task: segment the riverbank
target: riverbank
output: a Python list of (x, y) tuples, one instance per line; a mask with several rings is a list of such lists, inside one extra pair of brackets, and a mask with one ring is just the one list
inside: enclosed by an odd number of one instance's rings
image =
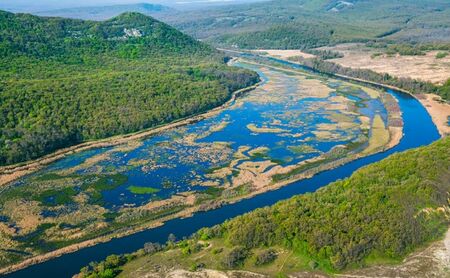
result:
[[(21, 263), (11, 267), (3, 269), (4, 272), (13, 271), (60, 256), (64, 254), (74, 252), (80, 249), (98, 244), (99, 243), (106, 242), (114, 238), (122, 237), (145, 230), (160, 226), (162, 223), (172, 219), (192, 216), (194, 212), (210, 210), (217, 208), (226, 204), (235, 203), (244, 199), (248, 199), (268, 191), (277, 189), (298, 180), (309, 178), (322, 171), (332, 169), (363, 156), (348, 156), (340, 160), (326, 163), (298, 175), (292, 176), (282, 181), (260, 188), (246, 195), (233, 198), (229, 198), (225, 200), (213, 200), (197, 206), (189, 207), (177, 213), (143, 224), (115, 234), (111, 234), (91, 240), (86, 241), (76, 244), (45, 254), (39, 255), (24, 261)], [(286, 69), (282, 69), (280, 70), (287, 71)], [(311, 163), (315, 161), (307, 161)], [(292, 71), (297, 73), (299, 71)]]
[(441, 85), (450, 77), (450, 69), (448, 65), (450, 62), (450, 56), (439, 58), (436, 57), (440, 51), (436, 50), (430, 51), (426, 51), (421, 55), (412, 55), (388, 54), (386, 48), (380, 48), (368, 47), (361, 43), (345, 43), (332, 46), (321, 47), (316, 50), (329, 51), (340, 53), (343, 57), (331, 59), (329, 61), (348, 68), (368, 69), (381, 74), (387, 73), (387, 74), (401, 78), (410, 78)]
[(130, 134), (122, 135), (96, 141), (91, 141), (67, 148), (62, 149), (38, 159), (25, 163), (0, 167), (0, 187), (5, 185), (26, 175), (30, 174), (43, 168), (44, 167), (69, 155), (96, 148), (104, 148), (124, 144), (130, 141), (142, 139), (162, 132), (168, 130), (194, 123), (208, 118), (218, 114), (224, 109), (230, 106), (235, 101), (237, 97), (258, 87), (262, 82), (253, 85), (233, 92), (229, 100), (223, 104), (204, 113), (177, 120), (171, 123)]
[(442, 137), (450, 135), (450, 104), (442, 100), (440, 96), (433, 94), (422, 94), (417, 96), (417, 98), (422, 104), (426, 109), (432, 118), (439, 131), (439, 132)]
[[(449, 245), (448, 218), (450, 211), (447, 202), (435, 194), (449, 188), (449, 184), (438, 181), (447, 180), (449, 161), (448, 151), (449, 137), (427, 146), (395, 155), (361, 169), (348, 178), (335, 182), (313, 193), (294, 197), (229, 220), (218, 228), (205, 229), (200, 231), (193, 237), (175, 244), (160, 252), (137, 252), (137, 258), (121, 267), (121, 277), (139, 277), (167, 269), (197, 269), (191, 267), (225, 270), (237, 269), (262, 273), (274, 278), (279, 273), (295, 277), (313, 277), (313, 273), (335, 276), (337, 271), (343, 277), (395, 277), (426, 277), (447, 277), (449, 257)], [(234, 265), (225, 264), (231, 251), (245, 249), (239, 263)], [(270, 248), (277, 254), (263, 264), (255, 264), (255, 260)], [(359, 242), (359, 248), (347, 253), (345, 247), (355, 241)], [(314, 231), (318, 233), (296, 233), (295, 229), (300, 223), (303, 231)], [(326, 242), (321, 242), (324, 233), (330, 234), (330, 239)], [(320, 254), (320, 248), (329, 248), (330, 254)], [(334, 258), (343, 253), (347, 255), (340, 261), (336, 262)], [(410, 238), (420, 228), (425, 234)], [(421, 217), (423, 225), (414, 225), (414, 220)], [(378, 240), (372, 241), (362, 241), (369, 235)], [(301, 241), (304, 245), (288, 244), (295, 240)], [(399, 246), (400, 250), (391, 251), (390, 246)], [(358, 225), (361, 219), (365, 219), (364, 225)], [(367, 220), (367, 212), (376, 212), (368, 214), (372, 217)], [(426, 189), (427, 193), (422, 192), (417, 188)], [(383, 196), (384, 201), (379, 202), (379, 196)], [(311, 245), (320, 247), (305, 249)], [(406, 170), (410, 175), (403, 175)], [(258, 237), (254, 237), (256, 229)]]
[(268, 55), (283, 59), (287, 59), (293, 57), (301, 57), (307, 59), (316, 57), (315, 55), (304, 52), (300, 50), (282, 50), (266, 49), (263, 49), (259, 50), (253, 50), (251, 51), (260, 55), (268, 54)]
[[(338, 77), (347, 80), (351, 80), (360, 83), (368, 84), (373, 86), (395, 90), (409, 95), (417, 99), (426, 109), (432, 118), (433, 122), (437, 128), (442, 138), (450, 134), (450, 105), (441, 99), (438, 95), (430, 93), (424, 94), (413, 94), (410, 92), (401, 88), (390, 85), (375, 82), (335, 73), (324, 73), (326, 74)], [(269, 53), (260, 56), (264, 57), (273, 58), (289, 63), (295, 64), (302, 67), (308, 67), (300, 63), (283, 58), (279, 55), (273, 55)], [(231, 50), (227, 50), (236, 53), (244, 54), (245, 52)]]

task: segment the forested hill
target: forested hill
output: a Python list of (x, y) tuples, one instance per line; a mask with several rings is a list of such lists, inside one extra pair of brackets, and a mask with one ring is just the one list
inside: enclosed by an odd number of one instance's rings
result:
[(106, 21), (100, 22), (76, 20), (71, 19), (39, 17), (27, 14), (14, 14), (0, 11), (0, 58), (6, 58), (21, 55), (25, 55), (40, 58), (54, 58), (58, 57), (73, 58), (77, 55), (93, 55), (114, 52), (115, 56), (138, 55), (175, 52), (190, 54), (196, 53), (209, 54), (213, 52), (212, 48), (199, 42), (169, 26), (150, 17), (137, 13), (125, 13)]
[[(155, 272), (182, 268), (193, 270), (200, 268), (227, 270), (232, 269), (248, 270), (274, 277), (283, 277), (300, 271), (333, 272), (358, 268), (374, 264), (400, 263), (405, 256), (416, 249), (442, 237), (449, 227), (450, 201), (450, 136), (430, 145), (396, 154), (356, 171), (351, 177), (332, 183), (316, 192), (293, 197), (269, 207), (262, 208), (232, 219), (214, 227), (202, 229), (190, 238), (176, 243), (169, 241), (167, 246), (147, 243), (142, 250), (127, 256), (111, 256), (104, 262), (91, 264), (82, 270), (81, 277), (100, 277), (107, 273), (117, 274), (122, 272), (120, 277), (133, 277), (138, 273), (142, 276), (147, 271), (149, 276)], [(424, 269), (417, 269), (417, 273), (424, 273)], [(158, 272), (155, 276), (165, 276)], [(303, 273), (302, 277), (310, 277)]]
[(448, 228), (449, 221), (448, 216), (450, 184), (450, 138), (446, 138), (429, 146), (395, 155), (357, 171), (350, 178), (333, 183), (315, 193), (298, 196), (270, 207), (264, 208), (236, 218), (205, 233), (211, 233), (234, 245), (249, 248), (261, 246), (272, 246), (280, 244), (305, 255), (316, 262), (324, 269), (340, 270), (350, 266), (363, 265), (367, 259), (396, 259), (401, 258), (418, 246), (442, 236)]
[(341, 42), (364, 41), (378, 39), (399, 41), (412, 43), (449, 42), (450, 14), (450, 2), (445, 0), (403, 0), (399, 1), (381, 0), (274, 0), (244, 5), (234, 5), (212, 9), (208, 11), (192, 11), (163, 15), (163, 20), (180, 29), (199, 38), (206, 39), (219, 45), (234, 46), (241, 48), (259, 48), (263, 49), (272, 48), (283, 49), (288, 48), (308, 48)]
[(258, 82), (256, 73), (226, 66), (222, 55), (210, 47), (150, 17), (137, 13), (126, 13), (107, 21), (101, 22), (56, 18), (46, 18), (23, 14), (14, 14), (0, 11), (0, 116), (0, 165), (16, 163), (39, 157), (55, 150), (85, 141), (139, 130), (172, 121), (176, 119), (204, 111), (220, 104), (228, 99), (232, 91)]

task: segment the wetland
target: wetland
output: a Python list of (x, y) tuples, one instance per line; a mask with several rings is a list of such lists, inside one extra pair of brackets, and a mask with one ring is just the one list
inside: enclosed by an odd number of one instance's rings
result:
[(257, 71), (264, 81), (259, 87), (234, 101), (229, 107), (206, 119), (165, 131), (144, 139), (129, 141), (121, 145), (94, 149), (72, 154), (33, 173), (0, 188), (0, 241), (2, 245), (0, 252), (0, 266), (4, 268), (56, 250), (62, 250), (89, 241), (94, 244), (96, 238), (109, 238), (157, 226), (170, 219), (188, 216), (195, 212), (208, 210), (276, 189), (293, 181), (310, 177), (322, 171), (337, 167), (356, 159), (389, 149), (399, 143), (403, 132), (403, 120), (397, 99), (390, 93), (331, 78), (240, 59), (233, 65)]

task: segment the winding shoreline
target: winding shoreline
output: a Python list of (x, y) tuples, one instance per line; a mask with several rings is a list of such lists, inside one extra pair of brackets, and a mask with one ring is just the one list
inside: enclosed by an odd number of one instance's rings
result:
[[(410, 95), (421, 103), (427, 111), (440, 134), (441, 138), (450, 135), (450, 104), (440, 102), (440, 97), (432, 93), (414, 94), (408, 91), (398, 87), (386, 84), (371, 81), (335, 73), (322, 72), (300, 63), (279, 57), (268, 55), (252, 54), (258, 56), (276, 59), (303, 67), (315, 72), (344, 79), (347, 80), (374, 86), (378, 88), (391, 89)], [(242, 54), (247, 54), (247, 52), (225, 49), (221, 49), (219, 50)]]
[(450, 104), (442, 100), (440, 96), (433, 94), (420, 94), (417, 98), (425, 108), (428, 112), (432, 118), (442, 138), (450, 135)]
[[(187, 218), (193, 216), (194, 213), (214, 209), (228, 204), (232, 204), (242, 200), (251, 198), (262, 193), (275, 190), (294, 182), (312, 177), (320, 172), (333, 169), (355, 160), (373, 154), (371, 153), (364, 154), (358, 153), (353, 155), (342, 158), (332, 162), (325, 163), (300, 174), (292, 176), (287, 179), (270, 185), (251, 192), (243, 196), (239, 196), (225, 200), (212, 200), (206, 204), (202, 204), (187, 208), (177, 213), (130, 228), (127, 230), (114, 234), (109, 234), (64, 247), (50, 252), (32, 257), (17, 264), (0, 269), (0, 274), (4, 274), (16, 271), (66, 254), (75, 252), (80, 249), (93, 246), (100, 243), (104, 243), (114, 239), (161, 226), (167, 221), (178, 218)], [(261, 81), (254, 85), (235, 92), (230, 100), (224, 104), (208, 112), (172, 123), (162, 127), (123, 137), (121, 142), (116, 144), (124, 143), (129, 140), (143, 138), (159, 132), (195, 122), (213, 116), (231, 104), (238, 97), (244, 93), (252, 90), (265, 81)], [(387, 145), (382, 149), (374, 153), (384, 152), (395, 146), (399, 143), (402, 136), (391, 136)], [(269, 66), (280, 70), (297, 72), (298, 71)], [(95, 144), (93, 144), (88, 147), (93, 148), (99, 147)], [(70, 150), (64, 154), (71, 154)], [(81, 148), (77, 151), (87, 150)]]
[[(107, 242), (117, 238), (123, 237), (146, 230), (156, 228), (162, 226), (167, 221), (179, 218), (187, 218), (192, 217), (195, 213), (215, 209), (225, 205), (233, 204), (246, 199), (249, 199), (255, 196), (269, 191), (273, 191), (294, 182), (310, 178), (319, 173), (324, 171), (331, 170), (363, 157), (374, 154), (374, 153), (364, 155), (360, 154), (350, 156), (328, 163), (326, 163), (314, 168), (309, 172), (307, 171), (298, 175), (295, 175), (290, 178), (251, 192), (247, 195), (235, 197), (228, 200), (214, 200), (207, 204), (202, 204), (188, 208), (175, 214), (169, 215), (164, 217), (124, 231), (116, 234), (112, 234), (95, 238), (71, 245), (43, 254), (29, 258), (17, 264), (0, 269), (0, 275), (17, 271), (33, 265), (41, 263), (66, 254), (75, 252), (83, 248), (94, 246), (94, 245)], [(389, 147), (375, 153), (383, 152), (397, 145), (400, 140), (397, 142), (389, 142)]]
[(28, 162), (5, 166), (0, 167), (0, 188), (18, 179), (41, 169), (45, 166), (64, 158), (68, 155), (70, 155), (91, 149), (109, 147), (124, 144), (130, 141), (142, 139), (162, 132), (209, 118), (216, 115), (229, 106), (239, 97), (248, 92), (253, 90), (264, 82), (260, 81), (253, 85), (243, 88), (232, 93), (230, 99), (221, 105), (205, 112), (176, 120), (172, 122), (133, 133), (111, 137), (94, 141), (85, 142), (74, 146), (65, 148), (37, 159)]

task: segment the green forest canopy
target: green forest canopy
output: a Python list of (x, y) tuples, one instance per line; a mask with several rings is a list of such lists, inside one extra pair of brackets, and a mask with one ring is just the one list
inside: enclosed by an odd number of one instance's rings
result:
[[(328, 272), (332, 272), (361, 267), (374, 263), (399, 261), (409, 253), (429, 242), (440, 238), (449, 227), (450, 183), (450, 137), (446, 137), (430, 145), (396, 154), (356, 171), (351, 177), (330, 184), (315, 192), (297, 196), (234, 218), (211, 228), (203, 228), (190, 238), (174, 243), (170, 240), (166, 247), (156, 243), (146, 243), (143, 249), (131, 254), (117, 256), (112, 254), (103, 262), (91, 264), (81, 270), (81, 277), (101, 277), (105, 273), (111, 273), (113, 278), (124, 269), (129, 272), (138, 267), (146, 267), (138, 263), (155, 264), (167, 263), (167, 267), (185, 265), (194, 262), (194, 271), (197, 266), (208, 268), (233, 269), (240, 269), (262, 260), (269, 263), (275, 259), (271, 254), (275, 248), (289, 249), (296, 258), (311, 269), (317, 269)], [(184, 261), (160, 261), (166, 251), (170, 252), (169, 256)], [(148, 256), (128, 264), (127, 263), (143, 256)], [(213, 248), (208, 249), (208, 242), (213, 243)], [(201, 251), (209, 256), (200, 256)], [(264, 273), (264, 268), (260, 268), (260, 272)], [(226, 252), (221, 249), (232, 250)]]
[(201, 238), (221, 238), (233, 246), (243, 246), (250, 249), (256, 247), (283, 246), (306, 255), (316, 262), (324, 269), (340, 270), (350, 266), (363, 265), (367, 257), (400, 258), (427, 242), (441, 237), (448, 228), (449, 220), (444, 208), (449, 206), (450, 178), (450, 138), (444, 138), (432, 145), (392, 155), (388, 158), (357, 171), (350, 178), (335, 182), (313, 193), (300, 195), (272, 206), (263, 208), (235, 218), (211, 229), (204, 229), (197, 234)]
[[(304, 48), (323, 45), (327, 43), (334, 43), (380, 39), (388, 41), (419, 42), (450, 42), (448, 34), (450, 9), (449, 1), (443, 0), (424, 0), (420, 1), (410, 0), (395, 1), (385, 0), (350, 0), (346, 1), (328, 0), (274, 0), (242, 5), (231, 5), (213, 8), (207, 11), (189, 11), (163, 15), (163, 20), (180, 29), (199, 38), (206, 39), (218, 44), (232, 45), (241, 48), (277, 48), (281, 49), (290, 48)], [(320, 39), (313, 33), (318, 32)]]
[(212, 48), (152, 18), (136, 13), (126, 13), (107, 21), (99, 22), (57, 18), (46, 18), (23, 14), (14, 14), (0, 11), (0, 116), (0, 165), (16, 163), (39, 157), (55, 150), (89, 140), (132, 132), (162, 124), (209, 109), (226, 101), (233, 91), (257, 82), (258, 74), (245, 70), (226, 66), (224, 57)]

